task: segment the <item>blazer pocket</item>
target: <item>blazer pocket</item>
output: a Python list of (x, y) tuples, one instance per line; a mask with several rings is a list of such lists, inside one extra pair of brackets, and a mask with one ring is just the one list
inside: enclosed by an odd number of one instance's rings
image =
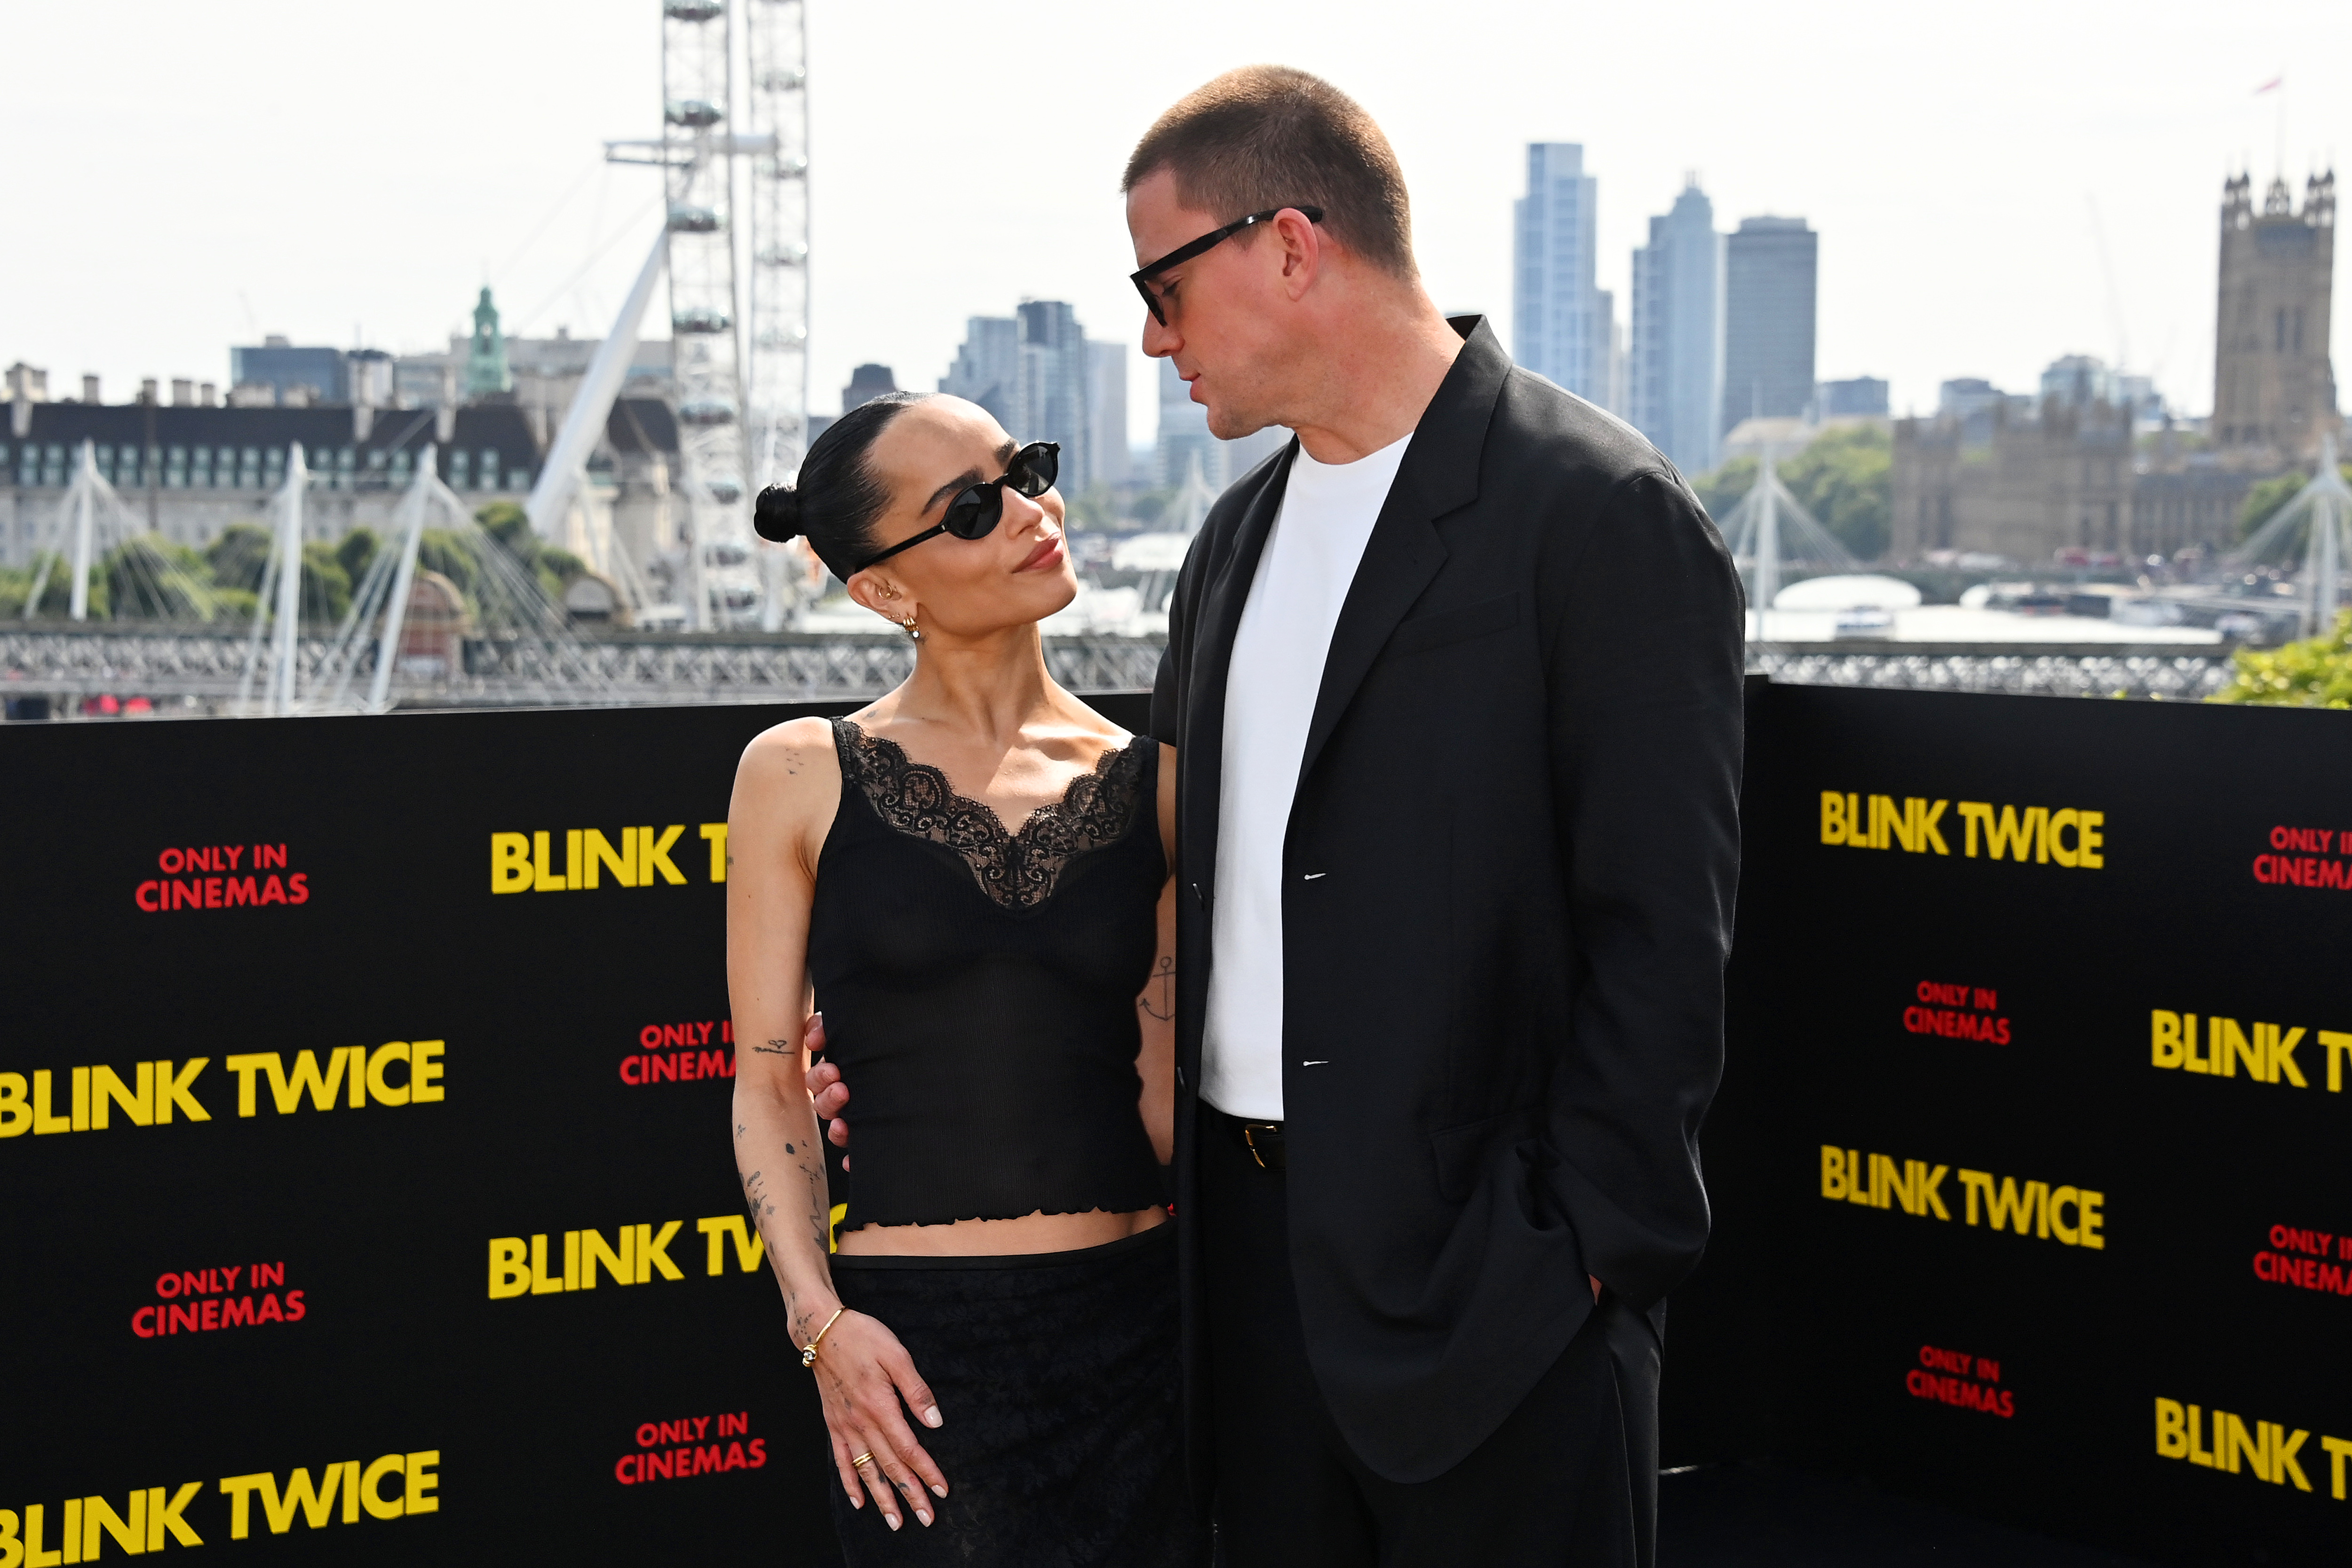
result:
[(1523, 1107), (1430, 1134), (1440, 1194), (1449, 1201), (1465, 1201), (1475, 1190), (1496, 1149), (1542, 1136), (1548, 1124), (1548, 1106)]
[(1469, 606), (1411, 619), (1400, 624), (1388, 641), (1387, 653), (1393, 656), (1415, 653), (1487, 634), (1498, 633), (1517, 626), (1520, 617), (1521, 594), (1511, 593)]

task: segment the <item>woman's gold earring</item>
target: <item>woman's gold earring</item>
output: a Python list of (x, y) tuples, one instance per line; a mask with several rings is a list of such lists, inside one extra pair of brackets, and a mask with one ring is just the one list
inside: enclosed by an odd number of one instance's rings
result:
[(917, 617), (909, 613), (902, 622), (902, 628), (906, 632), (910, 642), (919, 643), (922, 634), (918, 625)]

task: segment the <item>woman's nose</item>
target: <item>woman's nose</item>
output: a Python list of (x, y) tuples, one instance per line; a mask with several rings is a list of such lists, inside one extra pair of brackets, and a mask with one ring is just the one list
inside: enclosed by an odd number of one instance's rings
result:
[(1005, 505), (1004, 518), (1013, 534), (1036, 528), (1048, 515), (1040, 499), (1025, 497), (1008, 486), (1004, 492)]

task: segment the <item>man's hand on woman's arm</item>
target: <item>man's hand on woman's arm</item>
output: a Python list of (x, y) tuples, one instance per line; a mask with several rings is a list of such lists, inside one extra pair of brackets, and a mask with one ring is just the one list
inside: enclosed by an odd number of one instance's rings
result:
[[(850, 1133), (841, 1114), (849, 1101), (849, 1091), (837, 1066), (828, 1061), (815, 1062), (806, 1078), (816, 1116), (826, 1124), (826, 1136), (834, 1145), (847, 1149)], [(813, 1057), (820, 1054), (826, 1049), (823, 1016), (820, 1012), (810, 1015), (803, 1038), (803, 1051)], [(849, 1169), (848, 1156), (844, 1155), (843, 1169)]]

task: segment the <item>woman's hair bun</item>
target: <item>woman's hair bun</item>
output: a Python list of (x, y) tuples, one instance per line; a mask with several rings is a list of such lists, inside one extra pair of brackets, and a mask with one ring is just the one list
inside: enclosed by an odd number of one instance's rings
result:
[(800, 494), (794, 486), (779, 484), (762, 488), (756, 499), (753, 513), (753, 528), (762, 538), (781, 544), (798, 536), (802, 533), (802, 505)]

